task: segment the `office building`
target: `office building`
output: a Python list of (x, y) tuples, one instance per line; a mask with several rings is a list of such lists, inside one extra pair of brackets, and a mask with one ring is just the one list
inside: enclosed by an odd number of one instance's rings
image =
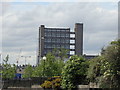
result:
[[(75, 54), (80, 56), (81, 54), (82, 56), (83, 50), (83, 24), (81, 23), (76, 23), (75, 25), (74, 32), (71, 32), (70, 28), (53, 28), (45, 27), (45, 25), (41, 25), (39, 28), (39, 40), (38, 51), (38, 55), (37, 64), (39, 64), (39, 61), (41, 57), (45, 56), (48, 52), (52, 52), (54, 48), (55, 49), (56, 48), (57, 49), (64, 48), (69, 50), (68, 54), (67, 52), (68, 56), (74, 55)], [(73, 35), (74, 37), (71, 36)]]

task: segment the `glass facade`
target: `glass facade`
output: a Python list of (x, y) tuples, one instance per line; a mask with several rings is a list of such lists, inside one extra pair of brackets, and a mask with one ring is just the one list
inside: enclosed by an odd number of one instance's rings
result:
[(55, 48), (61, 49), (60, 48), (70, 49), (70, 29), (59, 29), (55, 28), (49, 29), (51, 28), (45, 28), (44, 33), (44, 54), (48, 54), (46, 53), (50, 52)]

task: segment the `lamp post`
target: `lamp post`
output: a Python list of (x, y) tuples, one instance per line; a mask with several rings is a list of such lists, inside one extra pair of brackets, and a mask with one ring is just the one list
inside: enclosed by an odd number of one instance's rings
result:
[(26, 58), (31, 58), (31, 56), (20, 56), (25, 58), (25, 66), (26, 64)]
[(43, 76), (45, 76), (45, 63), (46, 57), (45, 56), (43, 57), (44, 65)]

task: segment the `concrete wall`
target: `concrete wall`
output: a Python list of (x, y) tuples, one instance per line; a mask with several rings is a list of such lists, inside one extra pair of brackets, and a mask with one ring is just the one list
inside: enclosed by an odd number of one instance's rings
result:
[(75, 26), (75, 54), (78, 55), (78, 56), (83, 55), (83, 24), (81, 23), (76, 23)]
[(45, 26), (43, 25), (42, 24), (39, 28), (39, 36), (38, 49), (38, 55), (37, 64), (41, 63), (40, 62), (40, 59), (42, 55), (43, 57), (44, 49), (44, 30)]

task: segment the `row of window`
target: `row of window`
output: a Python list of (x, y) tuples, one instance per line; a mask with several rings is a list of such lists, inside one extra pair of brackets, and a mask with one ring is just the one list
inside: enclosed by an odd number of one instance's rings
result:
[(70, 34), (66, 33), (46, 33), (45, 31), (45, 37), (70, 37)]
[(55, 38), (53, 39), (49, 38), (45, 38), (45, 42), (53, 43), (51, 42), (56, 43), (70, 43), (70, 40), (68, 39), (63, 39)]
[(45, 44), (45, 48), (63, 48), (70, 49), (70, 45), (69, 44), (67, 45), (58, 45), (60, 44), (56, 45), (52, 44), (54, 45), (50, 45), (46, 44), (48, 45)]
[[(50, 49), (52, 50), (44, 50), (44, 54), (48, 54), (46, 53), (51, 52), (54, 50)], [(71, 52), (67, 52), (67, 55), (71, 54), (69, 53)]]
[(69, 32), (71, 30), (67, 29), (45, 29), (45, 32)]

